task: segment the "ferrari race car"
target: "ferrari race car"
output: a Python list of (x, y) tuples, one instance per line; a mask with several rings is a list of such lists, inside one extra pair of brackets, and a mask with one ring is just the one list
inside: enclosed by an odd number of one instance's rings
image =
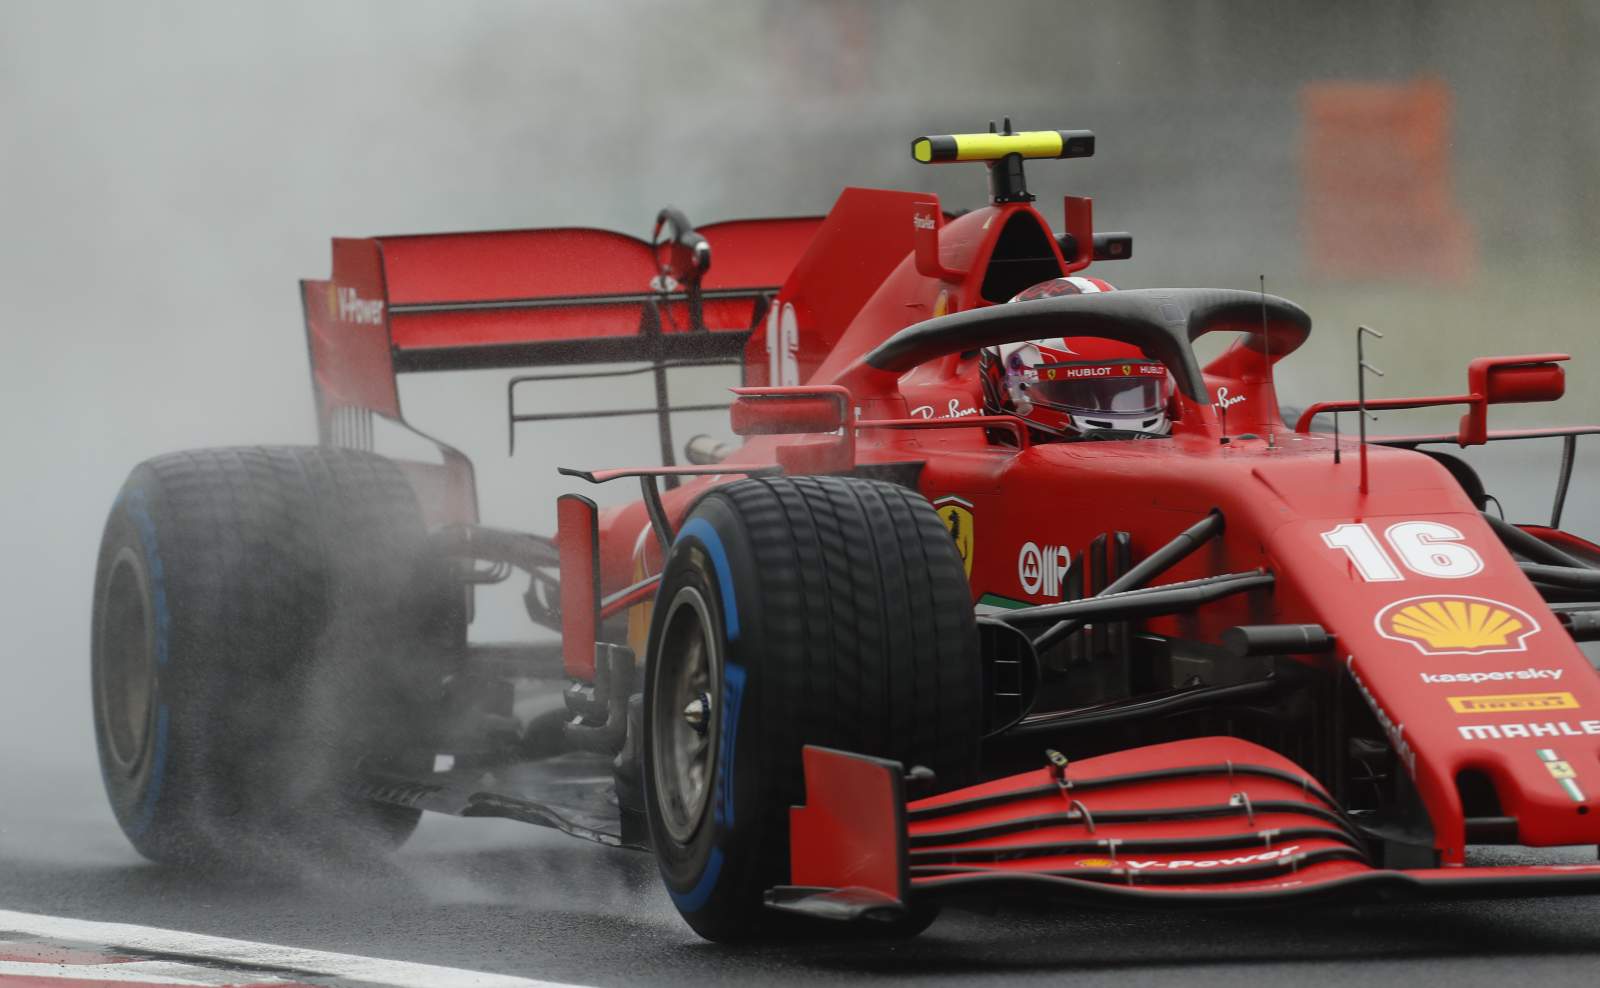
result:
[[(1302, 308), (1264, 292), (1188, 289), (1091, 290), (1008, 301), (1132, 251), (1128, 235), (1095, 232), (1088, 198), (1067, 197), (1061, 233), (1032, 205), (1024, 161), (1091, 155), (1090, 132), (1012, 130), (917, 139), (917, 161), (985, 163), (991, 202), (955, 215), (928, 194), (847, 188), (826, 217), (723, 222), (695, 230), (678, 211), (662, 210), (651, 241), (585, 228), (334, 240), (332, 278), (301, 283), (321, 444), (174, 452), (134, 468), (106, 524), (93, 597), (93, 707), (104, 781), (118, 821), (138, 851), (161, 862), (250, 864), (400, 845), (425, 811), (522, 820), (609, 845), (653, 851), (672, 901), (697, 933), (721, 941), (853, 926), (914, 934), (945, 904), (1037, 895), (1125, 906), (1600, 892), (1600, 865), (1481, 866), (1477, 845), (1547, 848), (1600, 843), (1600, 680), (1576, 642), (1600, 638), (1600, 546), (1560, 529), (1577, 437), (1598, 427), (1491, 431), (1489, 405), (1559, 399), (1566, 354), (1476, 358), (1460, 395), (1322, 402), (1286, 425), (1272, 381), (1312, 328)], [(553, 537), (482, 525), (470, 461), (406, 423), (396, 390), (399, 373), (545, 367), (508, 381), (508, 430), (628, 414), (655, 422), (661, 465), (565, 464), (575, 483), (637, 485), (637, 495), (604, 509), (580, 493), (560, 496)], [(1055, 376), (1106, 379), (1113, 406), (1137, 377), (1160, 426), (1046, 428), (995, 375), (997, 355), (1048, 337), (1063, 357), (1019, 371), (1046, 405)], [(1477, 473), (1443, 447), (1559, 437), (1564, 455), (1549, 524), (1503, 521)], [(716, 406), (672, 404), (668, 376), (704, 364), (737, 368), (725, 440), (696, 436), (679, 461), (673, 414)], [(654, 407), (529, 411), (528, 401), (564, 379), (612, 383), (633, 374), (654, 382)], [(526, 575), (527, 640), (494, 644), (469, 637), (475, 588)], [(1366, 438), (1366, 410), (1463, 405), (1457, 432)], [(1203, 366), (1192, 344), (1215, 332), (1234, 340)], [(1082, 340), (1124, 356), (1081, 362)]]

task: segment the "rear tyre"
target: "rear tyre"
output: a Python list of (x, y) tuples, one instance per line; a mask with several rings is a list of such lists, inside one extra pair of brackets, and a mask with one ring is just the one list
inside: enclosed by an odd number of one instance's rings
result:
[[(796, 933), (844, 933), (763, 908), (764, 890), (788, 882), (788, 808), (804, 800), (800, 748), (810, 743), (930, 766), (944, 787), (965, 785), (976, 777), (980, 741), (981, 679), (971, 598), (960, 557), (943, 521), (918, 493), (882, 482), (836, 476), (744, 480), (715, 489), (700, 500), (685, 521), (666, 561), (650, 632), (643, 732), (647, 824), (669, 894), (689, 925), (707, 939), (733, 941)], [(885, 933), (915, 934), (932, 919), (921, 913), (880, 929)]]
[(432, 712), (441, 677), (464, 640), (463, 596), (426, 549), (426, 533), (414, 493), (394, 463), (372, 454), (332, 448), (241, 448), (191, 451), (159, 457), (135, 467), (113, 507), (103, 535), (95, 584), (92, 639), (93, 714), (104, 783), (117, 821), (141, 854), (164, 863), (262, 864), (283, 855), (395, 848), (416, 828), (418, 811), (367, 802), (349, 792), (358, 766), (388, 760), (407, 773), (429, 769)]

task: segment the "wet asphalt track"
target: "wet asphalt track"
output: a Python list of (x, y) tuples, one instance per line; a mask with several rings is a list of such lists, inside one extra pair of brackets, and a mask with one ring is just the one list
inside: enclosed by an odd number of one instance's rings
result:
[[(1098, 913), (1068, 909), (1013, 909), (991, 916), (948, 912), (919, 940), (885, 944), (847, 943), (735, 950), (698, 941), (674, 914), (646, 855), (608, 850), (510, 822), (431, 819), (408, 848), (383, 865), (247, 879), (182, 874), (146, 864), (130, 850), (108, 817), (70, 792), (71, 799), (32, 801), (27, 810), (0, 815), (0, 908), (121, 922), (592, 985), (733, 983), (830, 984), (911, 980), (963, 984), (1212, 985), (1309, 983), (1443, 985), (1593, 985), (1600, 979), (1600, 898), (1360, 907), (1241, 913)], [(1569, 860), (1586, 861), (1590, 855), (1573, 849)]]

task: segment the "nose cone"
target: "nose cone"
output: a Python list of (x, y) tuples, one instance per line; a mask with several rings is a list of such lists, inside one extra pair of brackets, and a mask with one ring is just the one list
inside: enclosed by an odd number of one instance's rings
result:
[(1458, 860), (1466, 842), (1466, 816), (1515, 818), (1518, 843), (1534, 846), (1600, 843), (1600, 677), (1501, 542), (1475, 510), (1425, 512), (1424, 505), (1450, 501), (1432, 497), (1424, 470), (1407, 479), (1388, 469), (1381, 502), (1376, 495), (1344, 513), (1300, 518), (1279, 527), (1269, 539), (1281, 599), (1302, 597), (1313, 619), (1335, 635), (1337, 654), (1414, 783), (1447, 861)]

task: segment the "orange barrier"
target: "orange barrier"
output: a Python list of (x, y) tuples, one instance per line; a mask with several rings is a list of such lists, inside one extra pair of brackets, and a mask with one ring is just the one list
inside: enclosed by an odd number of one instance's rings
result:
[(1451, 182), (1450, 138), (1451, 92), (1442, 80), (1422, 80), (1406, 83), (1321, 82), (1305, 85), (1300, 96), (1304, 127), (1302, 158), (1302, 239), (1309, 272), (1329, 278), (1417, 278), (1450, 282), (1466, 280), (1476, 272), (1478, 262), (1475, 233), (1455, 202)]

